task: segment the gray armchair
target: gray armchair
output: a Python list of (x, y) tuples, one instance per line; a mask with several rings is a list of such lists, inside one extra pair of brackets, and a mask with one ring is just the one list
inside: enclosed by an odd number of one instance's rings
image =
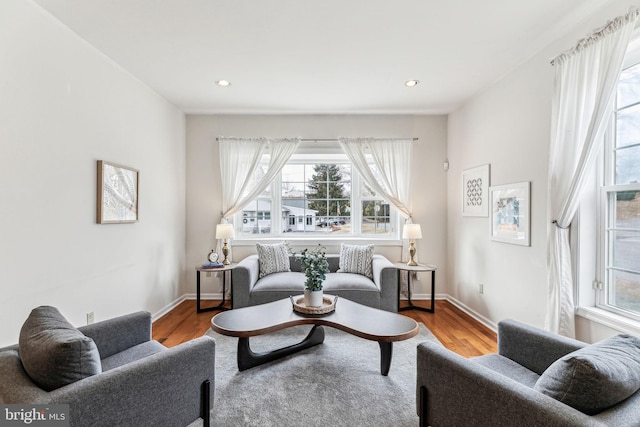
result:
[(138, 312), (78, 328), (80, 332), (94, 341), (99, 353), (101, 372), (48, 391), (36, 384), (25, 370), (17, 344), (0, 350), (0, 403), (31, 404), (69, 404), (71, 426), (176, 426), (187, 425), (202, 416), (205, 425), (209, 424), (209, 413), (213, 400), (215, 341), (209, 337), (202, 337), (168, 349), (151, 338), (151, 315), (146, 312)]
[(574, 427), (597, 426), (640, 426), (640, 391), (612, 407), (594, 415), (588, 415), (537, 390), (536, 383), (543, 373), (558, 359), (576, 350), (586, 348), (587, 344), (560, 336), (511, 320), (498, 323), (498, 353), (469, 359), (457, 355), (437, 343), (425, 342), (418, 345), (417, 364), (417, 409), (421, 426), (545, 426), (570, 426)]

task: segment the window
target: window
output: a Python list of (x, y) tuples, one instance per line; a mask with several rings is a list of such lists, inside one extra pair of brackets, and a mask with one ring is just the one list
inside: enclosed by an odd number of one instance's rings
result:
[(640, 319), (640, 61), (636, 60), (633, 64), (624, 69), (619, 80), (611, 132), (605, 140), (604, 173), (601, 201), (601, 225), (602, 292), (600, 296), (600, 306), (623, 315)]
[(377, 239), (398, 239), (398, 216), (396, 210), (385, 200), (374, 192), (363, 180), (349, 161), (346, 155), (334, 147), (326, 153), (310, 153), (307, 145), (298, 153), (294, 154), (270, 187), (235, 216), (234, 220), (242, 222), (238, 239), (272, 238), (277, 237), (288, 238), (317, 238), (340, 239), (351, 237), (373, 237)]

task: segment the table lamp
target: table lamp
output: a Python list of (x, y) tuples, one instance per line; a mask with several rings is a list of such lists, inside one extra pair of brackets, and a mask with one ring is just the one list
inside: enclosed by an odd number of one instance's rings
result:
[(410, 259), (407, 265), (410, 266), (416, 266), (419, 265), (415, 262), (414, 257), (416, 252), (415, 245), (415, 239), (421, 239), (422, 237), (421, 228), (419, 224), (405, 224), (402, 235), (403, 239), (410, 239), (410, 244), (409, 251)]
[(235, 232), (232, 224), (218, 224), (216, 227), (216, 239), (223, 239), (223, 245), (222, 252), (224, 256), (223, 265), (228, 265), (231, 263), (228, 259), (229, 249), (227, 243), (227, 239), (231, 239), (235, 237)]

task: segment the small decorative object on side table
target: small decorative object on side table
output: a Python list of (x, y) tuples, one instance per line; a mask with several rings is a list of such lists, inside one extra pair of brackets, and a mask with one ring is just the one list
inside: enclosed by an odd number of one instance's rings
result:
[[(393, 264), (398, 270), (398, 311), (404, 311), (413, 309), (433, 313), (435, 312), (435, 272), (438, 267), (431, 265), (426, 265), (418, 264), (415, 266), (411, 266), (404, 262), (398, 262)], [(411, 299), (411, 275), (415, 272), (428, 272), (431, 271), (431, 308), (427, 308), (414, 305)], [(407, 274), (408, 306), (400, 307), (401, 272), (406, 270)]]
[(228, 244), (227, 240), (235, 238), (235, 231), (232, 224), (218, 224), (216, 227), (216, 239), (223, 239), (223, 245), (222, 252), (224, 256), (224, 260), (221, 262), (225, 265), (229, 265), (231, 263), (228, 259), (229, 249), (227, 244)]
[(415, 245), (415, 240), (422, 238), (421, 228), (419, 224), (405, 224), (403, 230), (403, 239), (410, 239), (410, 244), (409, 251), (410, 259), (406, 265), (414, 267), (418, 265), (414, 258), (416, 252)]
[[(195, 267), (196, 271), (197, 279), (197, 313), (218, 310), (222, 311), (229, 310), (229, 308), (225, 307), (226, 299), (226, 278), (227, 272), (230, 272), (238, 263), (231, 263), (227, 265), (217, 262), (210, 262)], [(223, 296), (221, 303), (219, 305), (211, 307), (201, 308), (201, 289), (200, 272), (213, 272), (222, 272), (223, 278), (222, 296)], [(233, 292), (231, 298), (231, 303), (233, 299)]]

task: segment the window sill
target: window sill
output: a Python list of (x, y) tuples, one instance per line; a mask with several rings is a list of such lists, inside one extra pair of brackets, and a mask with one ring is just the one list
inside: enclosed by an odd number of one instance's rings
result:
[(577, 307), (576, 314), (584, 318), (621, 332), (626, 333), (630, 333), (640, 335), (640, 322), (634, 320), (611, 312), (597, 307)]
[(398, 247), (402, 246), (402, 240), (394, 239), (379, 239), (363, 237), (322, 238), (321, 236), (315, 237), (310, 236), (305, 238), (301, 237), (296, 238), (284, 237), (268, 237), (257, 239), (234, 239), (232, 243), (233, 246), (255, 246), (256, 243), (269, 244), (277, 243), (285, 241), (291, 244), (292, 246), (316, 244), (320, 244), (324, 246), (330, 246), (339, 245), (343, 242), (349, 244), (374, 244), (378, 246), (394, 246)]

